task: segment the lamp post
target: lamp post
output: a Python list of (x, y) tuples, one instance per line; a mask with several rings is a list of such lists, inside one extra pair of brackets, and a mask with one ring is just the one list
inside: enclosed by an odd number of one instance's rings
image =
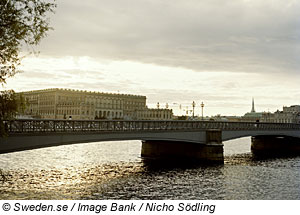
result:
[(203, 115), (204, 103), (202, 101), (201, 105), (202, 113), (202, 121), (204, 119)]
[(195, 101), (193, 101), (192, 104), (193, 109), (193, 113), (192, 117), (194, 120), (194, 109), (196, 105)]

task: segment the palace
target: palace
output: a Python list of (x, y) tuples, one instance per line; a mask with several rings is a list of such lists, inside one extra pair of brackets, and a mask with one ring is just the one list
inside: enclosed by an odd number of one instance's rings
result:
[(26, 108), (21, 115), (30, 116), (35, 118), (50, 119), (81, 119), (85, 120), (102, 119), (124, 119), (139, 120), (148, 119), (161, 120), (172, 119), (173, 115), (172, 110), (168, 109), (149, 109), (146, 105), (146, 96), (123, 94), (118, 94), (98, 92), (85, 91), (66, 89), (49, 89), (21, 92), (18, 94), (23, 96), (26, 102)]

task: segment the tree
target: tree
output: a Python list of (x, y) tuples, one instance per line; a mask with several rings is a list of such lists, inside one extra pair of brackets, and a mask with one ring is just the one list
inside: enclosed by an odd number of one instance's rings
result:
[[(56, 7), (55, 0), (51, 0), (47, 1), (43, 0), (0, 0), (0, 85), (4, 85), (6, 83), (6, 79), (15, 75), (18, 71), (18, 67), (20, 64), (20, 58), (19, 54), (22, 47), (25, 45), (34, 51), (33, 46), (37, 45), (40, 41), (43, 38), (47, 35), (47, 31), (51, 29), (49, 25), (49, 21), (46, 15), (49, 12), (54, 12), (54, 8)], [(15, 92), (12, 90), (0, 91), (0, 138), (6, 135), (6, 127), (5, 120), (12, 118), (24, 104), (21, 97), (17, 98)], [(0, 168), (0, 181), (5, 181), (5, 175)]]
[(0, 91), (0, 137), (6, 135), (6, 132), (7, 128), (5, 123), (5, 120), (9, 120), (14, 118), (16, 114), (17, 113), (21, 111), (25, 108), (26, 102), (22, 94), (17, 94), (12, 90), (8, 90), (4, 91)]
[(20, 63), (19, 53), (24, 44), (25, 45), (31, 48), (39, 43), (41, 39), (47, 35), (47, 31), (51, 29), (49, 25), (49, 20), (46, 16), (48, 12), (54, 12), (54, 8), (56, 7), (55, 0), (49, 0), (48, 2), (44, 0), (0, 0), (0, 83), (5, 83), (6, 79), (15, 75), (18, 71), (17, 67)]
[[(25, 45), (33, 51), (35, 46), (47, 35), (47, 33), (51, 28), (49, 25), (49, 20), (47, 17), (48, 12), (53, 13), (56, 6), (55, 0), (0, 0), (0, 85), (4, 85), (6, 83), (6, 79), (15, 75), (18, 71), (18, 67), (20, 64), (20, 57), (19, 55), (21, 50)], [(0, 137), (5, 135), (5, 126), (4, 121), (13, 117), (19, 109), (20, 104), (20, 100), (17, 99), (13, 90), (0, 92)]]

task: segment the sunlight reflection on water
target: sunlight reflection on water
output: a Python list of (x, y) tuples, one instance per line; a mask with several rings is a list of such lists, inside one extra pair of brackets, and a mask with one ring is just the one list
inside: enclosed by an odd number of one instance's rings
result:
[(262, 160), (253, 160), (250, 151), (250, 138), (244, 138), (224, 143), (225, 165), (211, 166), (177, 167), (167, 168), (158, 166), (154, 168), (145, 166), (140, 157), (141, 141), (121, 141), (78, 144), (18, 152), (0, 155), (0, 168), (7, 174), (7, 181), (1, 184), (0, 199), (300, 199), (300, 188), (299, 171), (300, 157), (290, 158)]

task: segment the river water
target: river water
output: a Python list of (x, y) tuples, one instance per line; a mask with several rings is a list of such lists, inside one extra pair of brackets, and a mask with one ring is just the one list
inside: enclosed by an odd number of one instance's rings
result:
[(280, 199), (300, 199), (300, 157), (295, 157), (264, 159), (259, 160), (252, 157), (249, 138), (243, 138), (224, 143), (225, 165), (181, 166), (146, 165), (140, 157), (141, 145), (140, 141), (101, 142), (70, 145), (31, 150), (0, 155), (0, 168), (5, 176), (4, 182), (0, 182), (0, 199)]

